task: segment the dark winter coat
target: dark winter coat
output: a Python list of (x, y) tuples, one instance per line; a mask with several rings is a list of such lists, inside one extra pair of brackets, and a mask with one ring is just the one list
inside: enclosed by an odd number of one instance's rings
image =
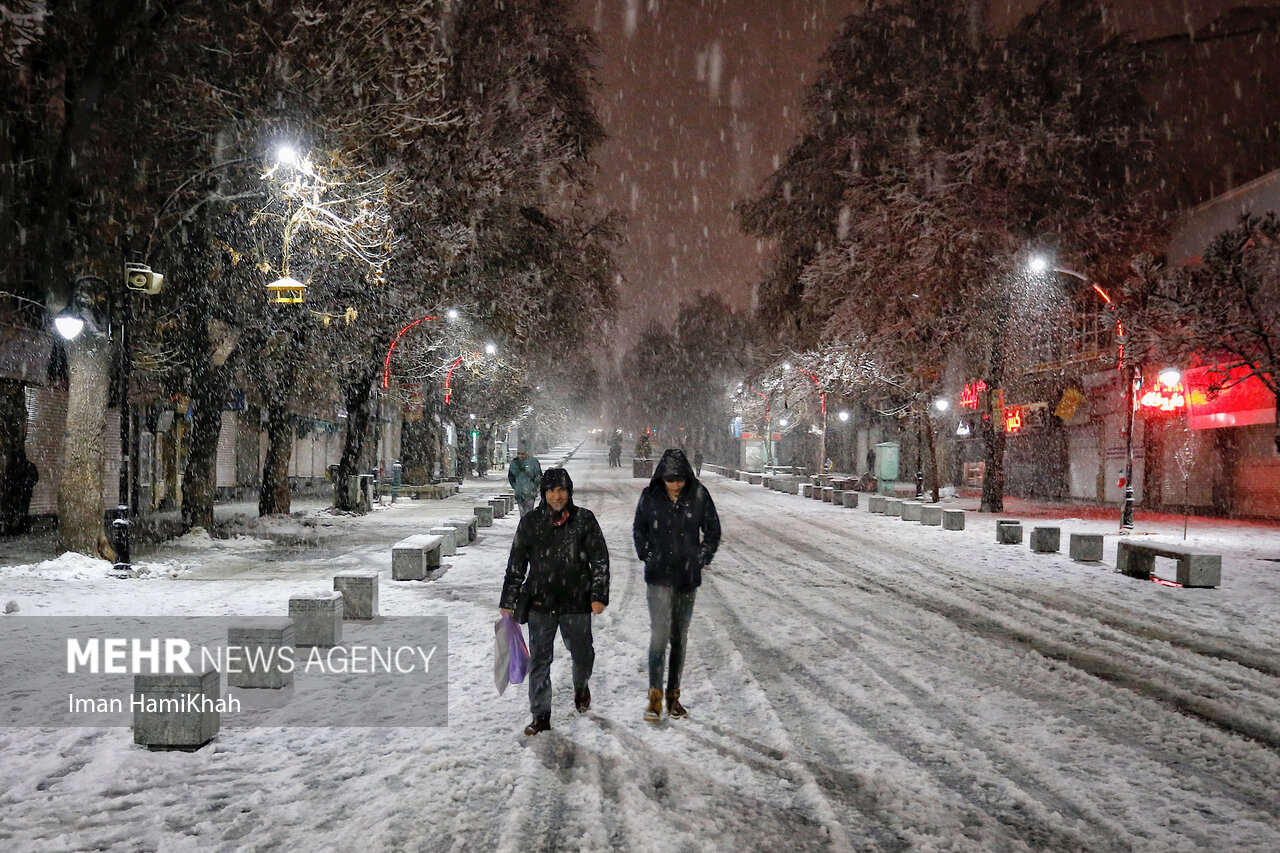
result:
[(518, 500), (532, 500), (538, 496), (542, 472), (539, 461), (531, 455), (527, 455), (522, 461), (518, 455), (508, 463), (508, 480)]
[(515, 611), (522, 596), (526, 598), (531, 610), (551, 614), (590, 613), (593, 600), (607, 605), (610, 579), (608, 550), (600, 527), (593, 513), (572, 504), (572, 483), (568, 484), (570, 499), (566, 507), (567, 517), (561, 523), (545, 499), (549, 474), (563, 473), (563, 469), (549, 469), (543, 476), (540, 505), (520, 519), (511, 549), (499, 608)]
[[(720, 543), (721, 529), (716, 509), (709, 493), (696, 477), (683, 451), (672, 449), (666, 451), (657, 465), (650, 483), (640, 496), (633, 525), (633, 538), (637, 555), (645, 564), (645, 583), (674, 587), (678, 591), (687, 592), (700, 586), (702, 568), (710, 563)], [(683, 474), (686, 483), (675, 503), (667, 494), (664, 477), (673, 472)]]

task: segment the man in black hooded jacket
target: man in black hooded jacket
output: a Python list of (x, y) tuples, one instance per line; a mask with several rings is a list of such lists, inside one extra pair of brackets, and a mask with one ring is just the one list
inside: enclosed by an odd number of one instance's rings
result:
[(528, 736), (550, 729), (551, 698), (550, 667), (553, 659), (555, 635), (558, 630), (572, 658), (575, 708), (582, 714), (590, 707), (589, 679), (593, 671), (594, 657), (591, 616), (602, 614), (609, 601), (609, 555), (602, 531), (593, 513), (572, 503), (572, 480), (564, 468), (551, 468), (543, 473), (540, 483), (541, 504), (521, 518), (513, 541), (500, 600), (500, 612), (511, 615), (523, 603), (528, 609), (530, 663), (528, 689), (533, 720), (524, 730)]
[(665, 451), (638, 503), (632, 530), (637, 556), (644, 561), (647, 597), (651, 626), (649, 653), (649, 691), (644, 720), (657, 721), (662, 711), (664, 658), (669, 644), (670, 655), (665, 696), (668, 713), (673, 718), (687, 717), (687, 711), (680, 702), (680, 687), (688, 628), (703, 567), (710, 563), (720, 543), (721, 531), (718, 516), (709, 492), (698, 480), (683, 450), (675, 448)]

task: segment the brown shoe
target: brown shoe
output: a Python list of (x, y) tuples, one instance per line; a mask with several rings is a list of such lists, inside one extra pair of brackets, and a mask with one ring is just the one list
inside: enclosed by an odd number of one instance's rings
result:
[(551, 729), (549, 714), (548, 716), (542, 716), (534, 717), (530, 724), (524, 730), (525, 736), (532, 736)]
[(683, 707), (679, 700), (680, 692), (679, 688), (667, 690), (665, 695), (667, 708), (669, 716), (673, 718), (688, 718), (688, 711)]
[(660, 719), (662, 707), (663, 693), (660, 688), (650, 688), (648, 692), (648, 703), (644, 713), (644, 720), (650, 722), (656, 722)]
[(588, 686), (584, 685), (583, 690), (574, 690), (574, 700), (575, 708), (579, 714), (584, 713), (589, 710), (591, 702), (591, 694)]

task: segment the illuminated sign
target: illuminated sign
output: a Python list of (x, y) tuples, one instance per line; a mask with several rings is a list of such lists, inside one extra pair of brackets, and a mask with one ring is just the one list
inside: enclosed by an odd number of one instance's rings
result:
[(980, 380), (976, 382), (967, 384), (963, 388), (960, 398), (959, 405), (964, 408), (973, 409), (978, 409), (978, 395), (987, 389), (987, 385), (984, 381)]
[(1186, 405), (1185, 392), (1181, 380), (1168, 386), (1157, 377), (1153, 388), (1140, 395), (1137, 399), (1138, 406), (1144, 409), (1159, 412), (1172, 412), (1181, 411)]
[(1023, 412), (1021, 406), (1013, 406), (1004, 409), (1004, 432), (1014, 434), (1020, 432), (1023, 426)]

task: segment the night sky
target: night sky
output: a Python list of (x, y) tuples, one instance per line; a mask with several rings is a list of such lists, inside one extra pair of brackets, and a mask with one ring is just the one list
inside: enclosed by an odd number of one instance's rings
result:
[[(813, 80), (821, 54), (839, 28), (842, 18), (859, 5), (848, 0), (580, 0), (582, 21), (594, 30), (599, 45), (597, 106), (610, 138), (597, 153), (596, 188), (601, 205), (626, 214), (626, 243), (618, 253), (623, 276), (620, 344), (626, 344), (648, 320), (673, 317), (676, 302), (698, 290), (718, 291), (736, 308), (748, 308), (769, 250), (741, 233), (730, 205), (756, 191), (800, 133), (799, 106), (803, 89)], [(1127, 0), (1116, 10), (1118, 24), (1143, 38), (1201, 26), (1242, 0)], [(1035, 5), (1027, 1), (997, 2), (991, 5), (991, 20), (999, 27)]]

